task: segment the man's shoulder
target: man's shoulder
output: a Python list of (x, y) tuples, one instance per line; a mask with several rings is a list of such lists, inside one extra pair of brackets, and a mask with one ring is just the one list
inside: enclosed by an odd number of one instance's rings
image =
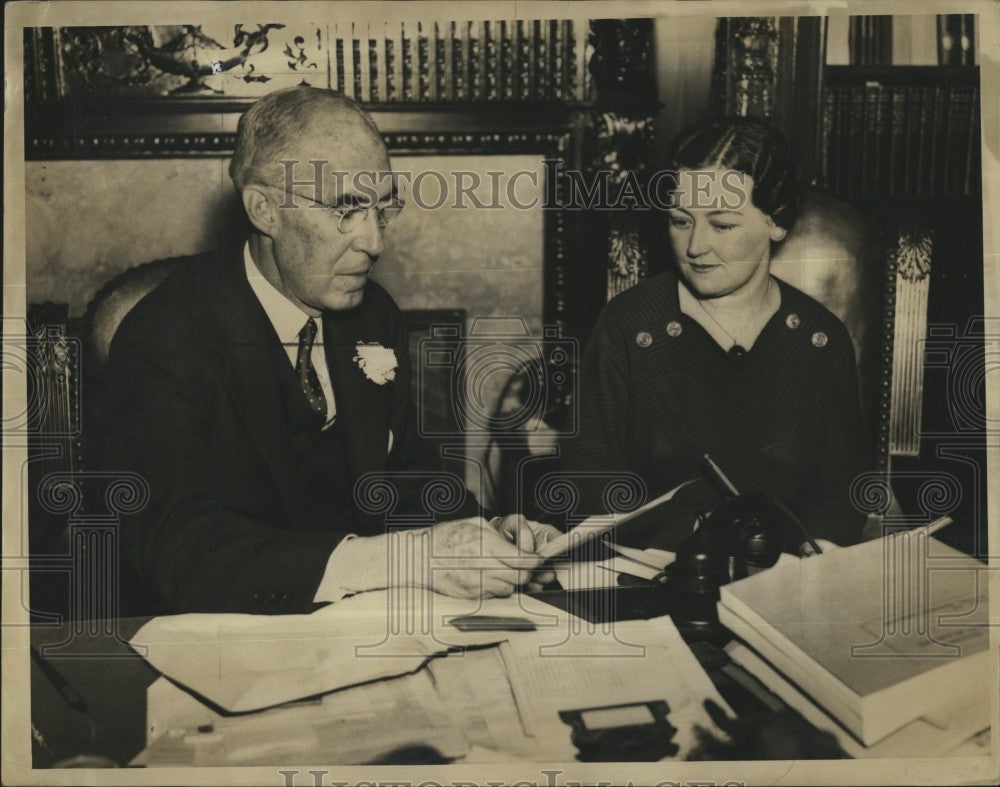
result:
[(116, 342), (126, 335), (145, 342), (154, 341), (158, 343), (175, 341), (197, 334), (206, 335), (217, 322), (211, 315), (225, 309), (220, 302), (224, 290), (223, 275), (225, 254), (213, 251), (159, 261), (155, 264), (167, 269), (161, 281), (141, 297), (125, 314), (115, 335)]

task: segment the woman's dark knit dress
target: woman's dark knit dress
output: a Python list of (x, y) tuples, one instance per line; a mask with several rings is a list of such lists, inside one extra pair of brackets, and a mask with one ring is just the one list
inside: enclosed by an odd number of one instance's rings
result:
[[(698, 468), (702, 455), (708, 452), (740, 492), (765, 492), (777, 497), (797, 513), (813, 536), (844, 545), (858, 541), (865, 516), (850, 503), (849, 486), (861, 469), (861, 420), (853, 345), (843, 324), (817, 301), (778, 279), (782, 302), (749, 351), (739, 359), (721, 348), (696, 321), (680, 311), (676, 276), (663, 273), (615, 297), (601, 313), (584, 355), (579, 382), (580, 434), (567, 442), (565, 468), (581, 485), (581, 515), (608, 511), (603, 492), (609, 475), (626, 470), (643, 478), (650, 499), (701, 473)], [(681, 493), (678, 504), (665, 506), (622, 527), (616, 538), (620, 543), (674, 549), (690, 532), (695, 512), (711, 509), (722, 499), (702, 482)], [(785, 549), (795, 549), (802, 539), (789, 532)]]

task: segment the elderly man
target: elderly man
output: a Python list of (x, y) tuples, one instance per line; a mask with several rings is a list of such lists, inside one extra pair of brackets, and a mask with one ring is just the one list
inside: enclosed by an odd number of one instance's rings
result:
[[(531, 580), (531, 570), (542, 561), (532, 551), (555, 531), (511, 516), (492, 529), (480, 516), (471, 494), (422, 524), (431, 548), (406, 557), (420, 562), (402, 581), (387, 574), (392, 538), (383, 520), (355, 500), (358, 480), (403, 469), (419, 480), (433, 478), (434, 463), (417, 435), (405, 326), (395, 302), (369, 275), (383, 247), (383, 228), (403, 208), (390, 179), (388, 154), (372, 120), (353, 102), (329, 90), (297, 87), (270, 93), (240, 119), (230, 173), (251, 225), (249, 238), (225, 239), (230, 248), (178, 268), (126, 317), (111, 347), (112, 423), (103, 461), (109, 470), (135, 470), (148, 481), (151, 498), (140, 513), (122, 521), (123, 568), (139, 580), (137, 589), (123, 584), (123, 607), (151, 611), (303, 612), (351, 593), (403, 582), (458, 596), (507, 595)], [(397, 512), (416, 502), (420, 489), (397, 489)]]

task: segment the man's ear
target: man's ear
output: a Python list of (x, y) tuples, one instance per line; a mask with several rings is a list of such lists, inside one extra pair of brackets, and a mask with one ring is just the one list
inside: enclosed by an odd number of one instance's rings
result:
[(274, 230), (278, 217), (276, 211), (276, 205), (269, 197), (264, 187), (257, 184), (251, 183), (244, 187), (241, 193), (241, 197), (248, 219), (255, 228), (264, 234), (270, 236)]

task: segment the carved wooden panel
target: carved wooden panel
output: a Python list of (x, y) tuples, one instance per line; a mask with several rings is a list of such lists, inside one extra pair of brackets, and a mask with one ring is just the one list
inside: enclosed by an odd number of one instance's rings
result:
[(220, 25), (174, 25), (40, 28), (25, 30), (26, 51), (34, 65), (28, 100), (42, 102), (60, 98), (178, 96), (246, 98), (259, 96), (278, 88), (302, 83), (336, 89), (365, 103), (500, 101), (587, 101), (590, 91), (586, 28), (571, 20), (533, 20), (298, 23), (294, 25), (258, 21)]

